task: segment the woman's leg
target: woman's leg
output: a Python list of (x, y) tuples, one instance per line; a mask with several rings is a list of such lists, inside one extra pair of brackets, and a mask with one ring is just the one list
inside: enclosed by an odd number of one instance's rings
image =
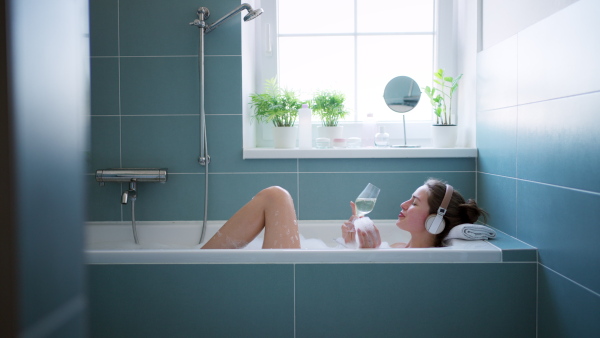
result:
[(273, 186), (260, 191), (255, 197), (235, 213), (203, 247), (203, 249), (232, 249), (244, 247), (258, 235), (265, 228), (263, 248), (300, 248), (298, 228), (293, 200), (289, 193), (284, 188)]

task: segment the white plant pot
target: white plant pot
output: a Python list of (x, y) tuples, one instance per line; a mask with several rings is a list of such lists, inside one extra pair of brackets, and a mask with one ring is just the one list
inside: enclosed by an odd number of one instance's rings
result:
[(456, 146), (457, 134), (457, 125), (432, 125), (432, 131), (433, 147), (440, 148), (452, 148)]
[(324, 138), (328, 138), (332, 141), (337, 138), (343, 138), (343, 126), (330, 127), (320, 126), (318, 128), (318, 133), (319, 137)]
[(273, 130), (274, 148), (281, 148), (286, 149), (295, 148), (296, 146), (297, 135), (298, 131), (297, 127), (274, 127)]

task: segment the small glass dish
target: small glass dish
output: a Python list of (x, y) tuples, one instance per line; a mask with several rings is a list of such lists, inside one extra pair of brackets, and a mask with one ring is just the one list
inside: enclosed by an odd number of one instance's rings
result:
[(361, 138), (357, 137), (351, 137), (346, 140), (346, 144), (348, 148), (360, 148), (361, 146), (361, 142), (362, 142)]
[(328, 138), (316, 138), (315, 143), (316, 148), (319, 149), (325, 149), (330, 147), (330, 139)]

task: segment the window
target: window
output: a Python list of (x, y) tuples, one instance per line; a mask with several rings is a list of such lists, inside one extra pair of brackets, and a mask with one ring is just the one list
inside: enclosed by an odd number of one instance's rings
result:
[[(414, 79), (421, 89), (432, 84), (432, 73), (438, 68), (444, 68), (449, 73), (454, 73), (456, 48), (453, 0), (306, 0), (301, 2), (289, 0), (256, 0), (256, 6), (265, 9), (254, 32), (250, 31), (251, 24), (242, 30), (243, 37), (255, 43), (242, 43), (243, 53), (244, 93), (243, 97), (247, 100), (249, 93), (263, 91), (266, 79), (277, 77), (282, 86), (299, 92), (302, 99), (310, 99), (317, 90), (331, 89), (344, 92), (346, 96), (346, 104), (351, 114), (340, 124), (344, 125), (344, 137), (363, 137), (365, 129), (362, 122), (366, 120), (367, 114), (373, 114), (378, 125), (385, 127), (385, 131), (390, 134), (390, 144), (397, 145), (404, 143), (426, 147), (431, 145), (432, 108), (424, 92), (417, 107), (408, 114), (395, 113), (388, 108), (382, 98), (386, 83), (398, 76), (408, 76)], [(249, 113), (244, 121), (244, 149), (255, 149), (272, 147), (272, 128), (265, 124), (253, 124)], [(285, 152), (278, 152), (274, 157), (283, 156)], [(312, 121), (318, 121), (318, 117), (314, 116)], [(403, 126), (403, 116), (407, 126)]]
[[(435, 0), (308, 0), (300, 2), (289, 0), (263, 0), (261, 4), (266, 13), (277, 13), (264, 37), (273, 49), (271, 56), (267, 55), (266, 69), (271, 69), (258, 77), (260, 82), (277, 74), (280, 85), (298, 91), (303, 99), (309, 99), (317, 90), (337, 90), (346, 94), (346, 105), (351, 113), (344, 121), (363, 121), (368, 113), (372, 113), (379, 122), (402, 120), (402, 114), (395, 113), (386, 106), (382, 96), (387, 82), (398, 75), (411, 76), (422, 88), (430, 84), (434, 66)], [(405, 117), (407, 121), (431, 121), (431, 108), (424, 93), (419, 105)]]

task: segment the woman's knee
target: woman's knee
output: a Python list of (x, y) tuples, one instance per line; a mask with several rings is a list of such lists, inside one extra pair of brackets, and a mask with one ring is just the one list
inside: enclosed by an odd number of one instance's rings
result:
[(256, 195), (269, 200), (278, 201), (280, 201), (286, 199), (291, 199), (291, 196), (287, 190), (279, 186), (272, 186), (267, 188), (265, 188)]

